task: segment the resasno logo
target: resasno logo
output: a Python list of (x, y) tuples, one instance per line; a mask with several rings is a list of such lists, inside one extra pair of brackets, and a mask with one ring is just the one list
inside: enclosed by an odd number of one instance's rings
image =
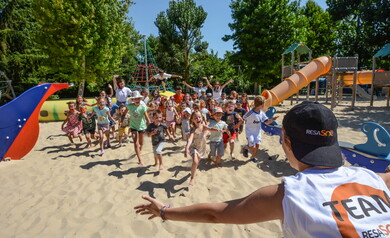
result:
[(320, 130), (322, 131), (317, 130), (313, 130), (307, 129), (306, 132), (306, 134), (316, 136), (333, 136), (333, 130)]

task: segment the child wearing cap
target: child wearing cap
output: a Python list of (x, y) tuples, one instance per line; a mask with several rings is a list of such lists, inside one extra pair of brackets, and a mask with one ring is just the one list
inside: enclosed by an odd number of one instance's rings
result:
[(157, 166), (159, 163), (159, 170), (163, 170), (162, 152), (165, 146), (166, 139), (165, 138), (165, 133), (168, 135), (170, 140), (174, 139), (168, 129), (167, 125), (164, 123), (162, 123), (163, 119), (162, 112), (158, 109), (153, 115), (153, 123), (149, 124), (146, 130), (147, 136), (151, 137), (155, 162), (154, 166)]
[(226, 110), (222, 118), (222, 120), (226, 122), (228, 126), (229, 132), (230, 130), (230, 136), (226, 133), (223, 134), (223, 139), (225, 146), (226, 150), (228, 143), (230, 147), (230, 159), (233, 160), (235, 159), (234, 154), (234, 145), (237, 134), (238, 129), (243, 122), (243, 120), (239, 114), (235, 112), (234, 113), (235, 106), (234, 102), (230, 100), (226, 102), (225, 107)]
[(192, 112), (190, 108), (188, 107), (186, 107), (182, 112), (181, 124), (182, 132), (182, 139), (185, 141), (187, 141), (190, 133), (191, 128), (190, 127), (190, 119)]
[[(302, 102), (288, 111), (283, 120), (282, 139), (282, 146), (290, 165), (299, 172), (295, 175), (284, 177), (281, 183), (268, 186), (259, 189), (247, 196), (238, 199), (216, 203), (204, 203), (183, 207), (175, 207), (165, 206), (162, 202), (145, 195), (141, 197), (149, 203), (135, 206), (136, 213), (152, 218), (160, 217), (164, 220), (213, 223), (238, 224), (247, 224), (275, 220), (280, 220), (282, 224), (283, 237), (287, 238), (316, 237), (385, 237), (389, 236), (390, 212), (389, 204), (390, 190), (390, 173), (375, 174), (374, 172), (361, 167), (344, 167), (342, 153), (337, 141), (337, 120), (332, 111), (321, 104), (310, 102)], [(327, 131), (326, 136), (321, 136), (321, 130)]]
[(206, 101), (208, 97), (207, 98), (206, 89), (202, 89), (201, 91), (201, 95), (199, 96), (199, 100), (203, 100)]
[(273, 117), (270, 120), (262, 110), (264, 104), (265, 98), (262, 96), (256, 96), (254, 100), (254, 108), (248, 112), (243, 116), (243, 119), (246, 123), (246, 136), (248, 143), (243, 149), (243, 155), (248, 158), (248, 149), (251, 150), (252, 156), (252, 161), (257, 161), (256, 156), (258, 150), (261, 143), (261, 131), (262, 133), (261, 123), (269, 124), (276, 120), (279, 117)]
[(221, 119), (223, 115), (223, 112), (221, 108), (217, 107), (218, 108), (214, 108), (214, 120), (213, 120), (209, 123), (209, 127), (210, 127), (221, 131), (212, 131), (209, 136), (210, 144), (210, 159), (214, 160), (215, 158), (215, 163), (216, 167), (220, 167), (220, 162), (222, 158), (224, 155), (224, 143), (222, 139), (223, 132), (219, 132), (224, 131), (229, 135), (230, 135), (230, 131), (228, 129), (228, 125), (223, 121)]
[(140, 165), (144, 165), (142, 159), (141, 153), (143, 144), (143, 137), (145, 130), (150, 122), (148, 114), (146, 105), (143, 105), (140, 103), (143, 96), (136, 90), (131, 98), (133, 103), (127, 105), (128, 110), (130, 115), (130, 130), (132, 134), (132, 138), (134, 143), (134, 149), (138, 158), (138, 162)]

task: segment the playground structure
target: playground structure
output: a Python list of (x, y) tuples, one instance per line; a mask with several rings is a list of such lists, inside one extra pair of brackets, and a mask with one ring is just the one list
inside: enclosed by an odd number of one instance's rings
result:
[(39, 132), (39, 125), (38, 118), (40, 109), (45, 100), (51, 95), (57, 91), (69, 87), (69, 85), (65, 83), (61, 84), (54, 84), (48, 83), (36, 86), (28, 90), (10, 102), (0, 107), (0, 114), (5, 116), (0, 117), (0, 123), (2, 126), (0, 129), (0, 162), (4, 159), (11, 160), (19, 160), (29, 152), (34, 146), (38, 138)]
[[(390, 168), (390, 134), (379, 124), (372, 122), (364, 122), (361, 127), (362, 132), (366, 135), (367, 139), (366, 143), (356, 145), (349, 143), (339, 141), (339, 145), (345, 158), (351, 165), (356, 166), (364, 167), (378, 173), (383, 173)], [(269, 125), (263, 123), (261, 124), (262, 128), (267, 135), (272, 136), (274, 135), (279, 136), (279, 143), (282, 143), (282, 127), (275, 122)], [(267, 110), (266, 114), (268, 118), (272, 118), (276, 112), (275, 107), (271, 107)]]
[[(299, 101), (299, 90), (306, 88), (306, 100), (309, 99), (310, 91), (310, 83), (315, 79), (315, 101), (318, 101), (319, 81), (319, 76), (326, 76), (327, 78), (325, 89), (326, 103), (328, 102), (329, 94), (331, 91), (331, 109), (333, 110), (337, 104), (341, 102), (343, 97), (343, 87), (347, 86), (352, 87), (352, 92), (351, 109), (354, 110), (357, 95), (363, 98), (369, 99), (370, 95), (362, 88), (357, 85), (364, 85), (371, 84), (371, 105), (372, 107), (374, 98), (373, 91), (375, 87), (388, 87), (387, 107), (389, 106), (390, 92), (390, 72), (386, 71), (375, 71), (375, 57), (383, 57), (390, 54), (390, 44), (388, 44), (379, 51), (373, 58), (373, 71), (358, 71), (358, 56), (350, 57), (341, 57), (335, 56), (326, 60), (322, 57), (316, 59), (309, 63), (300, 61), (301, 54), (309, 53), (309, 59), (311, 59), (311, 50), (302, 43), (295, 43), (282, 53), (282, 82), (270, 90), (265, 90), (262, 94), (267, 100), (265, 107), (273, 106), (277, 105), (287, 98), (291, 97), (291, 105), (294, 99), (292, 97), (295, 93), (297, 102)], [(284, 65), (285, 57), (287, 53), (291, 53), (291, 65), (287, 66)], [(326, 63), (326, 65), (313, 64), (314, 61)], [(295, 52), (297, 52), (298, 60), (296, 64), (295, 57)]]

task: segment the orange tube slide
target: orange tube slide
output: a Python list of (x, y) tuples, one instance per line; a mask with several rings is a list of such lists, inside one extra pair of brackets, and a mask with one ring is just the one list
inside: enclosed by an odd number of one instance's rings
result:
[(323, 57), (316, 58), (303, 68), (292, 75), (270, 90), (265, 90), (262, 94), (266, 99), (263, 110), (266, 111), (268, 107), (278, 105), (284, 100), (298, 92), (302, 88), (306, 86), (313, 80), (326, 73), (330, 70), (332, 65), (332, 61), (331, 57), (327, 56), (321, 56)]
[[(372, 84), (372, 71), (366, 70), (368, 71), (361, 71), (357, 72), (357, 75), (356, 82), (359, 86), (360, 85)], [(343, 75), (343, 81), (346, 86), (354, 85), (353, 84), (353, 79), (354, 75), (353, 74)]]

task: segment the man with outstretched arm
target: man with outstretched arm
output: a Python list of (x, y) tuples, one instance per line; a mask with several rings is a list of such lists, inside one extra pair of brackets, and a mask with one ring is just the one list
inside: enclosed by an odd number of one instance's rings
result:
[(283, 220), (282, 228), (284, 237), (375, 237), (388, 237), (390, 233), (389, 227), (390, 221), (390, 173), (378, 174), (361, 167), (344, 167), (342, 154), (337, 139), (337, 131), (338, 123), (332, 111), (320, 104), (313, 102), (303, 102), (290, 110), (283, 119), (282, 140), (282, 147), (291, 166), (299, 171), (295, 176), (284, 177), (282, 183), (261, 188), (246, 197), (225, 202), (215, 203), (202, 203), (184, 207), (172, 208), (148, 196), (141, 197), (149, 202), (135, 207), (137, 214), (148, 215), (149, 219), (160, 217), (164, 220), (216, 223), (241, 224), (254, 223), (271, 220)]

